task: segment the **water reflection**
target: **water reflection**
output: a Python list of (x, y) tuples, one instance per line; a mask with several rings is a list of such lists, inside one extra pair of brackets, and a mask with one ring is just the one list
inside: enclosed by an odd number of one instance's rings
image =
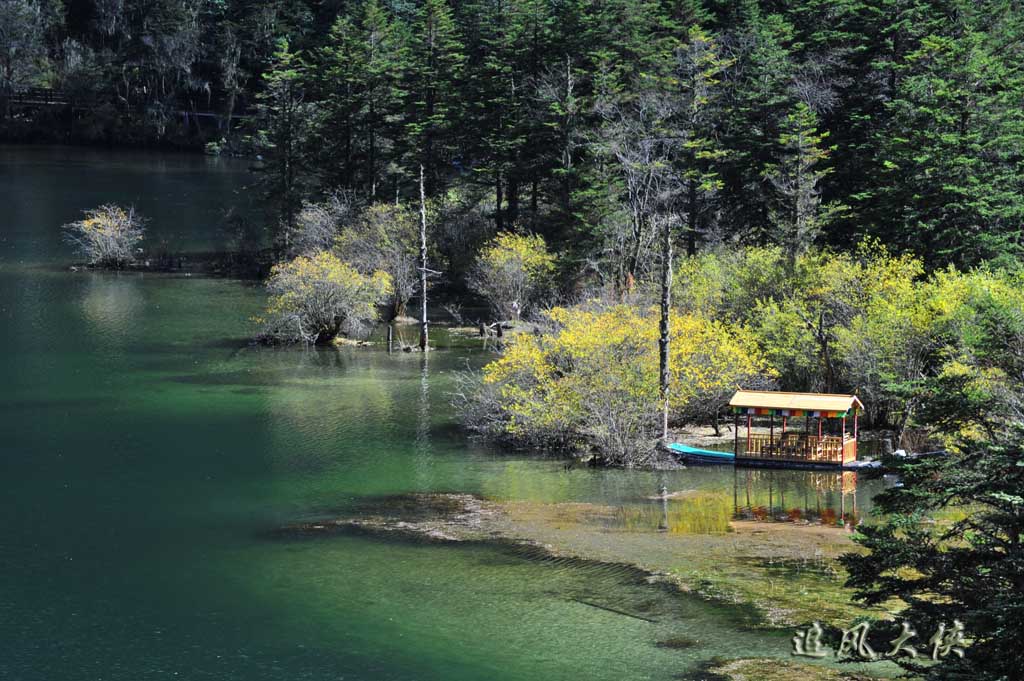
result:
[[(886, 484), (882, 479), (871, 477), (858, 479), (857, 472), (770, 469), (711, 466), (668, 472), (646, 478), (649, 493), (607, 505), (593, 504), (577, 510), (577, 521), (602, 526), (606, 529), (677, 534), (713, 534), (729, 532), (732, 520), (751, 520), (855, 526), (872, 507), (872, 499)], [(570, 499), (578, 497), (580, 486), (567, 480), (573, 476), (565, 475), (562, 497)], [(553, 477), (548, 474), (542, 496), (549, 498), (555, 496), (550, 488)], [(519, 487), (505, 491), (514, 497), (524, 492), (521, 479)], [(641, 477), (634, 474), (633, 483)], [(538, 491), (530, 490), (535, 497)]]
[(373, 364), (359, 363), (349, 350), (329, 348), (296, 348), (284, 350), (261, 351), (259, 374), (264, 374), (255, 384), (265, 383), (267, 389), (257, 396), (265, 412), (270, 446), (268, 450), (276, 468), (283, 471), (301, 471), (309, 473), (331, 469), (344, 464), (362, 464), (375, 435), (383, 436), (395, 429), (397, 389)]
[(104, 345), (122, 347), (130, 341), (139, 325), (139, 318), (144, 312), (144, 297), (141, 287), (142, 279), (138, 275), (99, 273), (90, 273), (81, 276), (86, 277), (86, 287), (81, 303), (82, 315), (96, 336), (102, 339)]
[(826, 525), (857, 525), (862, 509), (858, 507), (858, 473), (849, 471), (796, 471), (769, 469), (735, 468), (733, 482), (733, 513), (736, 518), (755, 520), (776, 520), (798, 522), (816, 522)]
[(666, 495), (647, 504), (619, 506), (615, 513), (603, 519), (608, 527), (636, 531), (648, 531), (655, 530), (672, 534), (721, 534), (729, 531), (729, 523), (733, 515), (731, 500), (725, 492), (692, 490), (675, 496)]

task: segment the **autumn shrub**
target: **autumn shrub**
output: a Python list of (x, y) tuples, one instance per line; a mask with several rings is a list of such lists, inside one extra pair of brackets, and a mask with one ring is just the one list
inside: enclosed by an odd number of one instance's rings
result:
[(144, 232), (143, 219), (134, 212), (134, 207), (125, 208), (112, 204), (106, 204), (94, 209), (86, 210), (84, 219), (67, 224), (63, 227), (66, 240), (77, 248), (90, 265), (115, 269), (125, 268), (135, 260), (136, 248), (143, 238)]
[(370, 322), (377, 318), (377, 306), (391, 291), (390, 276), (383, 272), (364, 275), (331, 253), (322, 252), (311, 256), (300, 256), (274, 267), (267, 283), (267, 288), (271, 295), (265, 314), (258, 321), (261, 325), (260, 338), (270, 342), (303, 342), (315, 344), (329, 343), (342, 334), (354, 334), (359, 332)]
[(289, 257), (314, 255), (321, 251), (330, 249), (343, 226), (352, 221), (358, 210), (358, 206), (354, 196), (349, 193), (339, 192), (329, 196), (326, 200), (317, 203), (307, 202), (303, 203), (295, 218), (294, 224), (285, 231), (286, 252)]
[(388, 302), (392, 318), (405, 315), (407, 304), (416, 291), (419, 280), (418, 260), (419, 252), (419, 225), (417, 212), (405, 206), (379, 203), (367, 207), (338, 233), (333, 245), (333, 251), (342, 259), (364, 274), (380, 271), (385, 272), (390, 276), (392, 287)]
[[(604, 306), (594, 303), (571, 308), (555, 308), (544, 314), (551, 330), (541, 334), (520, 334), (513, 336), (502, 356), (484, 368), (481, 391), (499, 413), (486, 424), (487, 431), (517, 440), (557, 448), (590, 447), (609, 463), (620, 465), (643, 465), (651, 462), (659, 410), (657, 337), (658, 315), (625, 305)], [(720, 409), (734, 388), (759, 379), (769, 371), (750, 334), (742, 327), (730, 326), (693, 315), (676, 315), (671, 321), (670, 410), (676, 417), (693, 409), (693, 402), (714, 399)]]
[(470, 286), (489, 302), (495, 314), (502, 320), (516, 320), (534, 303), (553, 272), (555, 263), (554, 256), (549, 253), (542, 237), (538, 235), (524, 235), (507, 232), (498, 235), (481, 249), (469, 279)]
[(915, 425), (940, 425), (943, 410), (921, 411), (936, 395), (951, 394), (949, 388), (956, 382), (960, 396), (978, 396), (978, 405), (1015, 399), (1006, 388), (1008, 373), (1024, 371), (1024, 288), (1020, 271), (980, 268), (965, 272), (951, 268), (927, 273), (921, 260), (911, 255), (891, 253), (877, 241), (865, 241), (852, 254), (809, 250), (790, 263), (778, 247), (760, 247), (700, 254), (679, 262), (673, 294), (673, 303), (686, 312), (748, 327), (770, 365), (777, 371), (779, 387), (784, 390), (822, 392), (856, 392), (867, 407), (868, 425), (892, 427), (898, 434)]

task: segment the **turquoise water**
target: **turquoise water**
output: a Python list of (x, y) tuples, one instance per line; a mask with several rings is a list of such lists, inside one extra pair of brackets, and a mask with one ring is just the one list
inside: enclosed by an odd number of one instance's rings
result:
[[(229, 238), (225, 216), (249, 178), (243, 164), (195, 156), (0, 147), (0, 309), (0, 472), (3, 482), (0, 535), (0, 679), (95, 679), (673, 679), (715, 656), (788, 655), (788, 634), (743, 630), (741, 611), (676, 593), (623, 566), (556, 559), (505, 544), (439, 544), (353, 534), (321, 538), (281, 539), (271, 532), (284, 524), (340, 515), (364, 501), (411, 492), (474, 492), (494, 499), (641, 504), (665, 481), (671, 489), (703, 488), (733, 493), (732, 469), (695, 469), (664, 474), (565, 468), (562, 462), (503, 452), (468, 441), (455, 426), (448, 395), (453, 372), (489, 358), (476, 342), (435, 334), (439, 350), (428, 357), (363, 348), (332, 350), (254, 348), (246, 343), (263, 291), (246, 281), (148, 274), (68, 272), (73, 259), (57, 230), (81, 209), (109, 201), (135, 204), (149, 219), (149, 237), (183, 250), (219, 249)], [(679, 636), (699, 642), (683, 651), (660, 647), (656, 642)], [(800, 474), (778, 474), (796, 495), (807, 486)], [(643, 616), (644, 620), (593, 607), (592, 603)]]

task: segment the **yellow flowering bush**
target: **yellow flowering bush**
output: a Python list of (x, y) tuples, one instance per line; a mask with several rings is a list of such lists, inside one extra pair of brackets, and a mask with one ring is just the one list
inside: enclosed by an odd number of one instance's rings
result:
[[(485, 367), (483, 381), (496, 392), (506, 435), (522, 440), (559, 446), (590, 445), (613, 463), (632, 465), (645, 464), (659, 413), (658, 366), (658, 314), (623, 305), (609, 307), (589, 306), (553, 309), (545, 314), (553, 329), (545, 335), (515, 334), (502, 357)], [(709, 417), (717, 413), (737, 386), (759, 382), (770, 373), (752, 335), (743, 327), (731, 326), (695, 315), (677, 315), (672, 318), (671, 333), (669, 406), (675, 420)]]
[(300, 256), (272, 268), (267, 287), (271, 295), (264, 317), (257, 320), (263, 325), (261, 335), (265, 340), (314, 343), (321, 344), (330, 342), (343, 333), (353, 333), (362, 329), (363, 325), (377, 318), (377, 305), (391, 293), (391, 280), (389, 275), (379, 271), (369, 275), (362, 274), (330, 252), (321, 252), (308, 256)]
[(81, 220), (63, 226), (66, 240), (77, 248), (90, 265), (120, 269), (134, 261), (137, 246), (144, 236), (143, 221), (130, 206), (126, 209), (113, 204), (106, 204), (94, 209), (84, 211), (85, 217)]
[(470, 284), (475, 291), (488, 300), (495, 312), (501, 319), (514, 320), (533, 302), (537, 294), (550, 277), (554, 270), (555, 262), (554, 256), (549, 253), (542, 237), (538, 235), (524, 235), (505, 232), (499, 234), (481, 250), (469, 279)]

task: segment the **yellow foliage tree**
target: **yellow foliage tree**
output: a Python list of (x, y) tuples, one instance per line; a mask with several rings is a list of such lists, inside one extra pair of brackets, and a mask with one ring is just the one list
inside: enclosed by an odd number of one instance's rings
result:
[(501, 319), (514, 320), (531, 304), (542, 285), (546, 283), (554, 269), (555, 260), (553, 255), (549, 253), (542, 237), (538, 235), (525, 235), (505, 232), (498, 235), (481, 250), (470, 277), (470, 285), (491, 304), (495, 312)]
[(85, 211), (85, 217), (81, 220), (64, 225), (65, 237), (67, 241), (77, 247), (80, 252), (88, 261), (90, 265), (120, 269), (134, 261), (137, 246), (144, 236), (143, 221), (130, 206), (126, 209), (113, 204), (107, 204), (96, 208)]
[(330, 252), (321, 252), (310, 256), (300, 256), (274, 267), (267, 284), (271, 297), (264, 317), (259, 320), (263, 325), (262, 336), (265, 340), (324, 344), (332, 341), (341, 334), (358, 332), (368, 322), (377, 318), (377, 305), (390, 294), (392, 285), (389, 274), (380, 271), (365, 276)]
[[(484, 385), (496, 388), (506, 434), (518, 439), (564, 447), (584, 444), (595, 447), (608, 462), (625, 465), (648, 464), (659, 411), (658, 318), (654, 311), (642, 311), (624, 304), (611, 307), (589, 306), (551, 309), (546, 315), (554, 327), (548, 334), (514, 336), (502, 357), (484, 368)], [(767, 373), (766, 363), (750, 333), (743, 327), (731, 326), (695, 315), (678, 315), (671, 320), (670, 405), (673, 421), (717, 412), (737, 386), (760, 381)]]

